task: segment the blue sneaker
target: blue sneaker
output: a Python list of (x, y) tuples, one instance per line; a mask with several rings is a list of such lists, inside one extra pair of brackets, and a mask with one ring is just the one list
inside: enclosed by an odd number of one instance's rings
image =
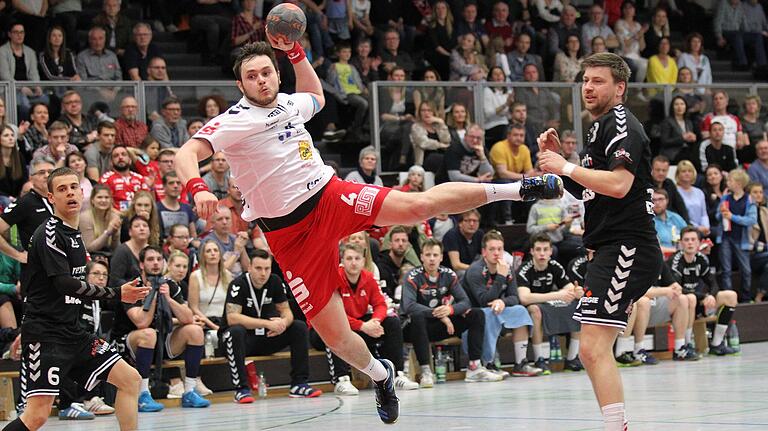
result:
[(303, 384), (298, 384), (291, 387), (289, 393), (289, 397), (294, 398), (314, 398), (323, 394), (322, 390), (316, 389), (305, 383), (301, 383)]
[(399, 400), (396, 395), (394, 383), (396, 376), (395, 368), (389, 360), (384, 359), (380, 361), (387, 370), (389, 376), (384, 380), (374, 384), (377, 409), (380, 419), (386, 424), (393, 424), (398, 420), (399, 414)]
[(72, 403), (69, 408), (59, 411), (59, 420), (91, 420), (95, 419), (95, 415), (92, 413), (87, 411), (82, 404), (76, 403)]
[(149, 391), (145, 391), (140, 394), (138, 401), (138, 408), (139, 412), (158, 412), (164, 409), (164, 405), (155, 401), (152, 397)]
[(188, 392), (184, 393), (182, 397), (182, 408), (205, 408), (210, 406), (210, 402), (202, 397), (193, 390)]
[(651, 354), (644, 349), (640, 349), (634, 356), (641, 361), (643, 365), (657, 365), (660, 361)]
[(544, 175), (532, 177), (524, 177), (520, 182), (520, 195), (522, 201), (532, 201), (540, 199), (558, 199), (562, 197), (564, 192), (563, 180), (559, 176), (552, 174), (544, 174)]

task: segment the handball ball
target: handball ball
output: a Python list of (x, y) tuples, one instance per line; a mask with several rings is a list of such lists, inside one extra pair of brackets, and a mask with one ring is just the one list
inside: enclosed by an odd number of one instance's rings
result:
[(291, 3), (281, 3), (271, 9), (266, 20), (266, 28), (269, 34), (276, 38), (280, 38), (289, 43), (298, 41), (304, 33), (307, 23), (306, 17), (302, 10), (297, 6)]

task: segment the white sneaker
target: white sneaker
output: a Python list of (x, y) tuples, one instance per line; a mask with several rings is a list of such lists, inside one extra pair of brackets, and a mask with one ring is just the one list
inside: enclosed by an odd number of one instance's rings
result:
[(359, 394), (359, 390), (351, 383), (349, 376), (341, 376), (335, 386), (334, 391), (335, 394), (343, 396), (355, 396)]
[(398, 371), (394, 381), (394, 384), (397, 389), (408, 390), (414, 390), (419, 389), (419, 384), (411, 380), (407, 377), (403, 371)]
[(201, 377), (197, 377), (196, 382), (195, 392), (196, 392), (201, 396), (205, 397), (212, 394), (214, 392), (210, 389), (202, 382)]
[(478, 366), (475, 370), (467, 369), (464, 380), (471, 383), (478, 382), (495, 382), (503, 380), (503, 377), (500, 375), (492, 372), (488, 370), (483, 366)]
[(420, 379), (419, 386), (421, 388), (432, 388), (434, 385), (434, 376), (432, 372), (423, 372)]
[(84, 401), (83, 405), (86, 410), (96, 415), (107, 415), (112, 414), (116, 411), (114, 408), (106, 404), (103, 399), (97, 396), (95, 396), (89, 400)]
[(168, 399), (180, 399), (182, 398), (184, 393), (184, 389), (183, 382), (180, 381), (177, 383), (169, 386), (169, 390), (167, 396)]

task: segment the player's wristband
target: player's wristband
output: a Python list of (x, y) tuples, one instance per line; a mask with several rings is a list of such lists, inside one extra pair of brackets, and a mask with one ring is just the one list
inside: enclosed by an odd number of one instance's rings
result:
[(285, 52), (289, 60), (292, 64), (296, 64), (300, 62), (306, 58), (306, 54), (303, 48), (298, 42), (294, 42), (294, 46), (289, 50)]
[(570, 176), (577, 166), (571, 162), (567, 162), (562, 171), (563, 175), (568, 176)]
[(188, 181), (186, 186), (188, 191), (191, 193), (193, 198), (198, 193), (204, 191), (209, 191), (208, 187), (202, 178), (198, 177), (197, 178), (193, 178)]

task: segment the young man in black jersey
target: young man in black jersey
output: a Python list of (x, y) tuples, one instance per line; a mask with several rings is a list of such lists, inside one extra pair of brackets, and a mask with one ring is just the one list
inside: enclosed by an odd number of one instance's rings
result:
[[(193, 313), (184, 300), (181, 287), (171, 280), (160, 278), (165, 264), (165, 260), (161, 249), (156, 246), (147, 246), (139, 252), (139, 264), (141, 271), (141, 283), (146, 286), (159, 285), (156, 292), (142, 301), (122, 304), (116, 309), (112, 334), (112, 341), (117, 350), (134, 363), (141, 377), (138, 406), (138, 412), (156, 412), (163, 409), (163, 405), (152, 399), (149, 389), (149, 375), (158, 343), (163, 343), (164, 359), (172, 359), (183, 355), (185, 365), (184, 392), (182, 396), (182, 408), (204, 408), (209, 406), (210, 402), (201, 397), (195, 390), (204, 348), (204, 331), (195, 321)], [(178, 325), (174, 327), (172, 318), (178, 319)]]
[(681, 232), (681, 238), (682, 250), (678, 251), (668, 260), (668, 264), (678, 282), (682, 285), (683, 293), (689, 297), (689, 318), (686, 333), (686, 344), (693, 351), (692, 343), (693, 324), (696, 317), (710, 315), (717, 313), (718, 318), (710, 348), (710, 353), (720, 356), (737, 353), (724, 340), (725, 334), (738, 302), (738, 297), (736, 292), (732, 290), (719, 290), (707, 257), (699, 251), (701, 242), (699, 231), (692, 227), (686, 227)]
[(626, 430), (623, 389), (620, 376), (614, 362), (612, 347), (619, 331), (625, 328), (633, 303), (640, 298), (657, 279), (662, 265), (662, 257), (653, 223), (651, 160), (650, 141), (638, 119), (624, 105), (630, 73), (628, 65), (619, 56), (609, 53), (597, 53), (586, 58), (582, 64), (583, 75), (582, 100), (593, 121), (581, 157), (581, 167), (566, 161), (561, 154), (561, 146), (556, 130), (550, 128), (539, 136), (539, 164), (542, 171), (565, 175), (566, 188), (575, 196), (581, 196), (585, 203), (585, 230), (582, 241), (593, 257), (584, 284), (585, 294), (574, 317), (582, 323), (580, 357), (589, 375), (604, 418), (605, 431)]
[(503, 376), (488, 370), (481, 363), (482, 346), (484, 338), (484, 313), (479, 308), (471, 308), (471, 302), (458, 282), (458, 278), (453, 270), (440, 265), (443, 255), (442, 242), (429, 238), (422, 245), (421, 259), (423, 265), (409, 272), (403, 284), (402, 301), (400, 309), (403, 319), (408, 322), (404, 328), (405, 339), (412, 342), (421, 370), (420, 387), (431, 387), (434, 380), (429, 364), (430, 341), (440, 340), (453, 336), (461, 336), (464, 331), (468, 331), (468, 354), (469, 362), (465, 382), (480, 382), (501, 381)]
[(36, 430), (43, 426), (50, 414), (53, 402), (58, 394), (61, 377), (70, 377), (89, 391), (104, 379), (118, 388), (115, 404), (117, 417), (121, 430), (133, 430), (137, 428), (137, 404), (139, 376), (107, 342), (87, 331), (79, 322), (83, 299), (102, 300), (120, 297), (121, 301), (135, 301), (146, 296), (148, 289), (136, 286), (136, 281), (122, 285), (119, 289), (96, 286), (85, 281), (88, 255), (78, 228), (83, 194), (77, 174), (69, 168), (59, 168), (49, 174), (47, 199), (53, 204), (56, 215), (51, 217), (35, 231), (30, 242), (26, 271), (22, 281), (25, 288), (25, 312), (22, 324), (22, 366), (26, 368), (27, 406), (21, 416), (3, 428), (9, 431)]
[(536, 358), (535, 367), (541, 369), (544, 375), (552, 374), (549, 364), (549, 343), (543, 337), (570, 333), (571, 338), (565, 363), (565, 370), (581, 371), (583, 367), (578, 357), (580, 341), (580, 324), (571, 318), (584, 292), (582, 288), (574, 284), (567, 278), (565, 269), (551, 257), (553, 252), (551, 239), (543, 232), (532, 237), (530, 251), (532, 258), (521, 266), (517, 273), (517, 289), (521, 304), (526, 306), (533, 321), (533, 330), (531, 336), (534, 354)]

